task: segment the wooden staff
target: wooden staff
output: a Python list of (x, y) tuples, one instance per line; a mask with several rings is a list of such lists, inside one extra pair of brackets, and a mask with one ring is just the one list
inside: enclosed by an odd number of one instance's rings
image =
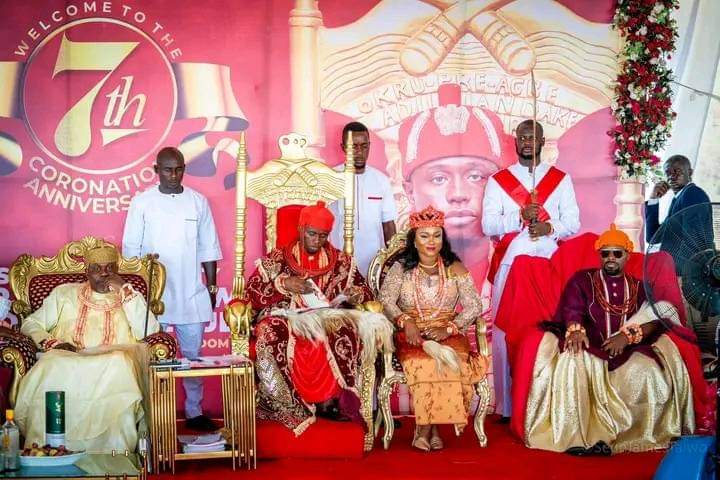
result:
[(152, 296), (152, 286), (154, 271), (155, 260), (159, 258), (159, 254), (147, 254), (146, 258), (149, 262), (149, 274), (148, 287), (145, 318), (144, 327), (144, 338), (146, 338), (148, 333), (148, 326), (150, 307)]

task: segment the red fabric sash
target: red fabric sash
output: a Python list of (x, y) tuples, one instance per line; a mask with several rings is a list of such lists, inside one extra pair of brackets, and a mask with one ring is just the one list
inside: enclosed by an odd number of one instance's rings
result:
[[(533, 201), (540, 205), (538, 217), (538, 221), (545, 222), (551, 218), (543, 206), (549, 197), (556, 189), (566, 174), (552, 165), (546, 174), (536, 186), (533, 196), (508, 169), (502, 170), (493, 176), (501, 188), (522, 208)], [(505, 235), (496, 243), (488, 274), (488, 280), (493, 283), (502, 260), (509, 246), (519, 232), (513, 232)], [(523, 220), (524, 225), (528, 223)]]

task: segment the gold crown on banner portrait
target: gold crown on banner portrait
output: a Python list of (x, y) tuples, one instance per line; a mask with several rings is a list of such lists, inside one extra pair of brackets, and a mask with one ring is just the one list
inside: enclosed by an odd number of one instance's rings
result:
[(412, 229), (427, 227), (443, 227), (445, 215), (444, 212), (438, 210), (431, 206), (429, 206), (419, 212), (415, 212), (410, 215), (409, 224)]

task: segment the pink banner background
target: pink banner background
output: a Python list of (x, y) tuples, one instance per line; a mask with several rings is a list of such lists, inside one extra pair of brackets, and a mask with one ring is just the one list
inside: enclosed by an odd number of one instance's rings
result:
[[(0, 32), (0, 62), (27, 62), (29, 54), (48, 36), (69, 22), (85, 18), (115, 18), (137, 28), (154, 41), (170, 63), (203, 63), (229, 66), (231, 90), (248, 123), (247, 139), (252, 169), (279, 155), (276, 139), (291, 130), (290, 59), (288, 16), (295, 3), (290, 0), (205, 0), (76, 2), (51, 0), (40, 2), (13, 0), (4, 3)], [(87, 213), (52, 205), (35, 195), (27, 184), (43, 174), (32, 170), (47, 165), (67, 171), (45, 153), (31, 135), (25, 117), (48, 138), (63, 115), (104, 73), (91, 71), (51, 74), (56, 54), (47, 49), (59, 47), (59, 37), (55, 37), (26, 71), (28, 84), (18, 83), (26, 109), (15, 109), (14, 115), (0, 113), (0, 135), (14, 139), (23, 152), (19, 166), (0, 159), (0, 189), (2, 193), (0, 255), (0, 296), (10, 296), (6, 269), (22, 253), (53, 255), (64, 243), (90, 234), (120, 244), (125, 212)], [(113, 72), (99, 94), (92, 113), (92, 149), (77, 162), (90, 169), (114, 168), (135, 162), (147, 142), (136, 140), (144, 135), (159, 139), (162, 145), (178, 145), (188, 136), (204, 129), (206, 119), (174, 117), (167, 107), (169, 82), (160, 65), (160, 57), (145, 42), (143, 56)], [(610, 155), (611, 143), (605, 133), (613, 123), (607, 107), (587, 116), (558, 139), (558, 166), (572, 175), (581, 212), (583, 231), (597, 231), (607, 226), (614, 216), (615, 172)], [(205, 354), (229, 352), (227, 330), (220, 317), (232, 285), (234, 225), (234, 158), (225, 151), (218, 151), (216, 161), (199, 162), (189, 169), (184, 183), (208, 196), (220, 236), (224, 260), (219, 263), (219, 304), (207, 330)], [(96, 129), (106, 110), (100, 108), (126, 75), (134, 75), (136, 92), (147, 94), (147, 132), (122, 138), (102, 149)], [(320, 1), (325, 28), (338, 27), (356, 21), (378, 4), (378, 0)], [(99, 24), (67, 34), (74, 41), (134, 41), (139, 37), (116, 25)], [(339, 147), (341, 127), (351, 118), (328, 110), (323, 117), (328, 145), (321, 152), (328, 163), (335, 165), (343, 159)], [(560, 0), (576, 14), (592, 22), (611, 23), (614, 1)], [(261, 228), (253, 228), (247, 244), (247, 270), (252, 270), (255, 259), (262, 253)], [(384, 171), (387, 163), (382, 139), (372, 134), (369, 164)], [(220, 131), (204, 134), (211, 147), (224, 138), (237, 138), (237, 131)], [(249, 225), (263, 225), (260, 209), (251, 203), (248, 220)], [(142, 162), (123, 173), (136, 174), (153, 163), (152, 151)], [(72, 173), (76, 177), (108, 180), (119, 176)], [(96, 5), (96, 12), (83, 13), (83, 3)], [(28, 45), (25, 56), (14, 53), (24, 41)], [(161, 134), (164, 123), (172, 123), (167, 137)], [(131, 112), (120, 127), (129, 128)], [(128, 195), (139, 189), (131, 185)], [(154, 182), (143, 182), (142, 189)]]

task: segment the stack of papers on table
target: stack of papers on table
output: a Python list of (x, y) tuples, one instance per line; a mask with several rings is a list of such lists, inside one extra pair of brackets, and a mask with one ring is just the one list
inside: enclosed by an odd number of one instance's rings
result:
[(224, 451), (226, 442), (220, 433), (211, 433), (213, 434), (197, 435), (179, 435), (178, 439), (182, 445), (184, 453), (202, 453), (209, 452)]
[(223, 355), (219, 356), (204, 356), (192, 359), (184, 358), (179, 359), (179, 369), (204, 368), (217, 368), (228, 367), (232, 365), (241, 365), (249, 361), (246, 357), (238, 355)]

